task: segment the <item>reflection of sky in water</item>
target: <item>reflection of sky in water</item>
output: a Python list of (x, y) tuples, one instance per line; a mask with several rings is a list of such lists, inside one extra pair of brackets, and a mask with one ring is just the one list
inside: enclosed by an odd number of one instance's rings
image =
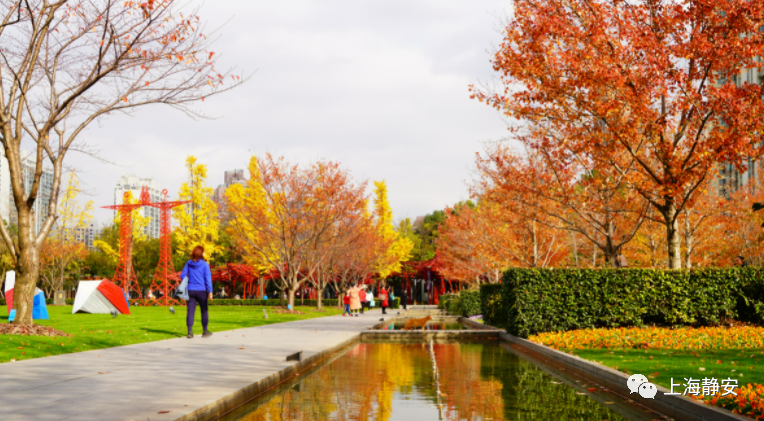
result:
[[(296, 385), (270, 399), (239, 420), (302, 420), (307, 421), (342, 420), (381, 421), (398, 420), (415, 421), (438, 420), (437, 393), (434, 384), (433, 368), (427, 343), (363, 343), (353, 347), (348, 351), (304, 378)], [(625, 418), (574, 389), (554, 379), (548, 374), (495, 343), (446, 343), (433, 345), (438, 368), (444, 420), (524, 420), (590, 421), (599, 420), (621, 421)]]
[(393, 396), (393, 411), (392, 415), (388, 420), (393, 421), (430, 420), (438, 420), (438, 411), (436, 405), (432, 403), (428, 405), (423, 403), (425, 396), (415, 392), (410, 394), (395, 393)]

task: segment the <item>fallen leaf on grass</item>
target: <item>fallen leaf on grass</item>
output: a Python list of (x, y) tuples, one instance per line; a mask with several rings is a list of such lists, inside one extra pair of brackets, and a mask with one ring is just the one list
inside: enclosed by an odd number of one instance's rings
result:
[(171, 411), (159, 411), (158, 414), (163, 414), (168, 413)]
[(597, 389), (595, 387), (592, 387), (587, 389), (589, 392), (595, 392)]

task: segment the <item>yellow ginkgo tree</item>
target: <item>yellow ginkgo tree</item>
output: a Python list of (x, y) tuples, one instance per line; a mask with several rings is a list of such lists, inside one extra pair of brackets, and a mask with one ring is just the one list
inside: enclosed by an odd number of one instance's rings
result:
[(200, 246), (204, 247), (206, 259), (211, 259), (222, 250), (218, 242), (220, 223), (217, 204), (212, 199), (214, 190), (206, 185), (207, 175), (206, 165), (197, 163), (196, 157), (189, 155), (186, 161), (186, 167), (188, 171), (189, 180), (180, 187), (179, 200), (191, 200), (189, 204), (175, 208), (173, 212), (173, 218), (178, 222), (175, 239), (177, 252), (183, 254), (190, 254), (194, 247)]
[(376, 265), (376, 269), (378, 276), (383, 280), (393, 273), (401, 270), (401, 264), (410, 258), (410, 253), (414, 246), (413, 242), (404, 235), (400, 235), (395, 229), (393, 222), (393, 214), (389, 203), (387, 186), (384, 180), (374, 182), (375, 187), (374, 192), (374, 214), (376, 218), (377, 230), (381, 250)]

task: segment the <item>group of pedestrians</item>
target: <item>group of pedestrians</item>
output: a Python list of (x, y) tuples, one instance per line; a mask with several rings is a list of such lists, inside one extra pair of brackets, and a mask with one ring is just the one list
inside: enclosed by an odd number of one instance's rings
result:
[[(179, 298), (187, 300), (187, 325), (188, 331), (187, 338), (193, 338), (194, 334), (192, 330), (196, 308), (200, 307), (203, 330), (202, 338), (213, 335), (208, 329), (209, 318), (208, 313), (208, 301), (212, 301), (212, 290), (211, 273), (209, 265), (204, 258), (204, 249), (198, 245), (193, 250), (190, 258), (183, 269), (181, 275), (182, 283), (177, 292)], [(354, 282), (343, 296), (344, 310), (342, 316), (358, 317), (359, 313), (363, 314), (365, 309), (370, 309), (376, 305), (375, 296), (372, 290), (367, 291), (367, 285), (360, 285)], [(393, 299), (393, 293), (389, 287), (383, 286), (378, 289), (377, 298), (383, 314), (387, 314), (386, 310)], [(404, 309), (406, 309), (406, 299), (405, 290), (401, 300)]]
[[(359, 313), (363, 314), (365, 309), (370, 309), (375, 306), (375, 297), (372, 291), (366, 291), (368, 285), (360, 285), (353, 283), (349, 289), (345, 293), (343, 298), (344, 310), (342, 316), (358, 317)], [(386, 310), (389, 306), (390, 301), (394, 298), (391, 291), (388, 287), (383, 286), (379, 288), (377, 298), (381, 306), (382, 314), (387, 314)]]

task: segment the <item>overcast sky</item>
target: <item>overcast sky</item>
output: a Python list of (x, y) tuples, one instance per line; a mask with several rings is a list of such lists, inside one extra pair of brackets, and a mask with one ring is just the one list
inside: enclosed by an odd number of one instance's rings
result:
[[(87, 131), (82, 137), (100, 149), (102, 157), (115, 164), (105, 164), (74, 154), (68, 162), (77, 167), (97, 206), (111, 205), (116, 179), (125, 174), (156, 178), (175, 198), (185, 177), (184, 160), (191, 153), (208, 166), (210, 186), (222, 184), (224, 170), (246, 167), (250, 155), (268, 152), (285, 156), (288, 161), (303, 162), (324, 158), (341, 162), (358, 179), (387, 181), (395, 219), (418, 216), (468, 198), (466, 182), (470, 177), (475, 152), (481, 151), (483, 142), (503, 138), (506, 127), (499, 114), (487, 106), (469, 98), (468, 85), (495, 79), (490, 63), (491, 51), (501, 41), (500, 24), (507, 11), (507, 1), (491, 0), (217, 0), (204, 2), (199, 16), (208, 22), (208, 29), (224, 24), (214, 49), (220, 56), (217, 68), (235, 66), (245, 73), (255, 72), (250, 81), (238, 89), (207, 100), (198, 107), (217, 120), (195, 121), (170, 108), (157, 105), (143, 110), (134, 117), (110, 117)], [(98, 209), (96, 219), (101, 223), (110, 221), (112, 212)]]

